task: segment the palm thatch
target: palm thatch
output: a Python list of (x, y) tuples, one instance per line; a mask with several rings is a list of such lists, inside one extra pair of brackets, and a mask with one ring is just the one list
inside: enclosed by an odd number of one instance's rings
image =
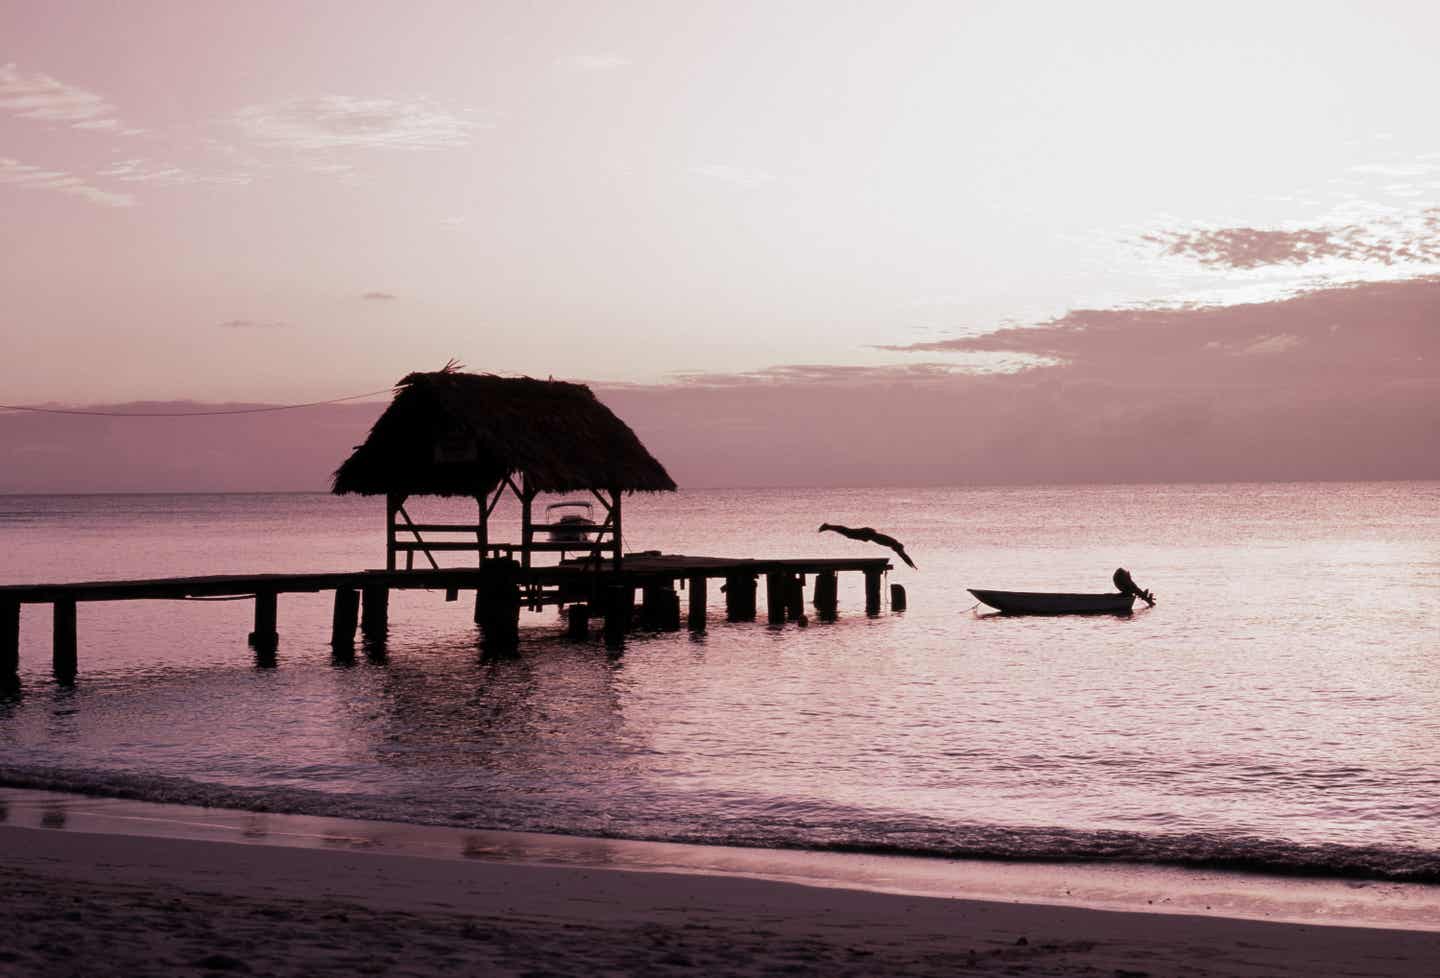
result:
[(674, 491), (677, 486), (660, 463), (645, 448), (633, 431), (581, 384), (463, 373), (448, 367), (442, 371), (409, 374), (397, 385), (394, 401), (374, 425), (368, 437), (335, 472), (332, 489), (336, 494), (476, 496), (493, 491), (507, 475), (521, 474), (529, 490), (558, 493), (587, 490), (642, 491)]

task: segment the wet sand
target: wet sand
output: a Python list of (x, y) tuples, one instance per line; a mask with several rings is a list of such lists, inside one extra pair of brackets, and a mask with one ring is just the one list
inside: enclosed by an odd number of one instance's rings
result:
[[(612, 868), (581, 864), (513, 861), (494, 844), (452, 859), (419, 854), (415, 846), (367, 847), (359, 836), (334, 832), (319, 846), (272, 843), (286, 833), (248, 842), (80, 831), (81, 813), (103, 800), (87, 799), (65, 818), (51, 805), (48, 827), (23, 825), (25, 806), (10, 805), (11, 821), (0, 827), (0, 901), (10, 934), (0, 946), (0, 974), (45, 976), (106, 973), (169, 976), (219, 973), (282, 975), (366, 974), (433, 975), (705, 974), (926, 975), (930, 974), (1432, 976), (1440, 972), (1440, 934), (1430, 929), (1366, 928), (1182, 914), (1109, 911), (1040, 903), (911, 895), (681, 870), (669, 872)], [(425, 831), (494, 841), (506, 834), (437, 829)], [(293, 816), (251, 816), (293, 829), (306, 821)]]

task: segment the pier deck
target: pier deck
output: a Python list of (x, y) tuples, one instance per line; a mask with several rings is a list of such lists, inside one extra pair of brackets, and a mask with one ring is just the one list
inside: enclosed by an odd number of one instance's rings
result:
[[(756, 618), (756, 584), (765, 577), (767, 617), (771, 625), (804, 618), (805, 577), (815, 576), (814, 604), (822, 621), (835, 616), (837, 574), (852, 571), (864, 575), (867, 614), (880, 611), (880, 578), (893, 567), (888, 558), (734, 558), (646, 553), (626, 555), (619, 569), (609, 562), (564, 561), (555, 565), (523, 567), (509, 560), (489, 561), (481, 567), (317, 573), (246, 574), (8, 585), (0, 586), (0, 678), (17, 672), (20, 610), (23, 605), (50, 604), (54, 607), (54, 664), (57, 675), (74, 675), (76, 663), (76, 604), (96, 601), (254, 598), (256, 623), (249, 640), (259, 653), (273, 653), (278, 642), (276, 598), (279, 594), (335, 591), (335, 611), (331, 640), (337, 651), (352, 647), (357, 623), (368, 638), (382, 640), (388, 628), (388, 593), (392, 590), (443, 590), (451, 601), (462, 591), (475, 591), (475, 622), (482, 626), (488, 646), (513, 646), (518, 640), (518, 613), (521, 607), (570, 606), (570, 633), (577, 638), (587, 634), (590, 617), (604, 617), (606, 639), (617, 644), (638, 618), (645, 626), (666, 630), (680, 628), (677, 584), (689, 589), (689, 628), (705, 629), (707, 580), (724, 580), (727, 617), (737, 622)], [(637, 589), (644, 597), (638, 612), (635, 601)]]

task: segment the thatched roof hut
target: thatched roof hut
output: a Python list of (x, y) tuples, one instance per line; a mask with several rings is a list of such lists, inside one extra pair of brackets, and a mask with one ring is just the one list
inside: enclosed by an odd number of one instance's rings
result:
[[(432, 567), (439, 567), (432, 551), (477, 551), (482, 565), (487, 556), (518, 557), (528, 568), (533, 551), (589, 550), (595, 559), (609, 552), (618, 568), (622, 554), (621, 496), (626, 493), (676, 491), (676, 483), (627, 426), (582, 384), (462, 373), (448, 366), (442, 371), (409, 374), (397, 385), (394, 400), (373, 426), (367, 438), (335, 472), (332, 490), (338, 494), (384, 495), (387, 499), (387, 568), (395, 569), (397, 555), (403, 553), (408, 569), (416, 552), (423, 552)], [(539, 493), (590, 492), (605, 510), (604, 522), (581, 534), (585, 547), (537, 540), (536, 532), (575, 529), (534, 522), (531, 503)], [(479, 520), (473, 524), (419, 524), (412, 521), (403, 504), (412, 495), (463, 496), (476, 498)], [(507, 489), (522, 503), (522, 538), (517, 544), (492, 543), (489, 539), (489, 518)], [(467, 535), (470, 541), (427, 542), (421, 532)]]
[(336, 494), (482, 496), (492, 493), (508, 475), (519, 475), (529, 490), (554, 493), (594, 490), (628, 492), (675, 491), (676, 483), (631, 430), (583, 384), (465, 373), (448, 370), (409, 374), (397, 385), (394, 401), (374, 425), (368, 437), (336, 471), (332, 488)]

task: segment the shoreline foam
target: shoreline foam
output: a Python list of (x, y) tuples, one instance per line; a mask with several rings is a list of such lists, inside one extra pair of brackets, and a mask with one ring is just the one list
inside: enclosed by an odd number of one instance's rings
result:
[(37, 790), (0, 788), (0, 821), (9, 826), (102, 836), (123, 836), (377, 854), (454, 861), (738, 878), (902, 896), (986, 901), (1110, 911), (1204, 916), (1298, 924), (1440, 932), (1440, 887), (1421, 884), (1279, 876), (1119, 863), (1060, 863), (963, 860), (790, 849), (762, 849), (486, 830), (179, 805)]
[[(402, 974), (422, 978), (467, 974), (823, 975), (829, 976), (1042, 973), (1050, 976), (1195, 974), (1220, 977), (1361, 974), (1378, 978), (1431, 978), (1440, 964), (1440, 933), (1281, 923), (1188, 914), (1116, 912), (1018, 902), (913, 896), (681, 871), (620, 871), (582, 866), (498, 861), (499, 853), (440, 858), (354, 847), (358, 839), (340, 834), (308, 836), (307, 847), (275, 844), (270, 831), (249, 843), (75, 831), (85, 812), (50, 805), (51, 828), (0, 824), (0, 910), (9, 922), (9, 937), (0, 952), (0, 972), (43, 978), (80, 973), (140, 973), (165, 978), (220, 972), (290, 976), (325, 974)], [(24, 822), (24, 807), (8, 809)]]

